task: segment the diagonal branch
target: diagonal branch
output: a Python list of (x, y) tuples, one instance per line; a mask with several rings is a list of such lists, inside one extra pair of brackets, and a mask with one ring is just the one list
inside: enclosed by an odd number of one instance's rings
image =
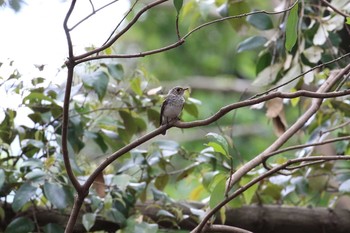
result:
[[(318, 110), (322, 103), (323, 99), (321, 98), (319, 99), (314, 99), (310, 107), (300, 118), (273, 143), (266, 149), (261, 153), (238, 169), (237, 171), (230, 176), (227, 183), (226, 194), (232, 187), (235, 184), (246, 174), (251, 170), (260, 164), (266, 159), (268, 154), (278, 149), (296, 133)], [(331, 76), (321, 85), (317, 92), (319, 94), (328, 92), (343, 76), (349, 72), (350, 68), (350, 64), (349, 64), (340, 71), (337, 75)], [(201, 232), (206, 223), (224, 204), (220, 203), (220, 204), (211, 210), (203, 219), (200, 223), (192, 232)], [(265, 173), (266, 174), (270, 175), (282, 169), (282, 167), (278, 166)], [(306, 158), (300, 158), (303, 159), (311, 159), (315, 157), (308, 157)], [(223, 201), (226, 203), (229, 201)]]

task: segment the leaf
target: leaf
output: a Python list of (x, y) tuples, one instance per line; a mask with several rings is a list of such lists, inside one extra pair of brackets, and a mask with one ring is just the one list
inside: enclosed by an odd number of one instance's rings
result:
[(346, 17), (346, 24), (350, 25), (350, 17)]
[(206, 144), (214, 149), (214, 151), (222, 154), (229, 159), (228, 144), (224, 137), (218, 134), (214, 133), (209, 133), (206, 135), (206, 139), (210, 142)]
[(312, 63), (316, 63), (320, 61), (322, 56), (323, 50), (321, 47), (317, 46), (312, 46), (303, 51), (304, 56)]
[(101, 102), (106, 93), (108, 85), (109, 79), (107, 74), (103, 71), (97, 71), (89, 75), (84, 75), (82, 76), (82, 80), (85, 86), (90, 88), (94, 90), (98, 96), (98, 97)]
[(223, 178), (217, 183), (212, 192), (210, 196), (209, 205), (211, 209), (213, 208), (225, 198), (225, 194), (226, 178)]
[(247, 18), (247, 22), (248, 22), (252, 25), (258, 29), (262, 30), (266, 30), (274, 28), (273, 27), (273, 23), (271, 19), (267, 14), (260, 13), (258, 14), (249, 15)]
[(268, 40), (264, 37), (260, 36), (252, 36), (254, 37), (250, 37), (240, 43), (239, 44), (237, 50), (238, 53), (249, 50), (254, 50), (263, 46), (267, 41)]
[(17, 191), (14, 198), (12, 205), (13, 210), (16, 212), (20, 210), (31, 198), (35, 195), (37, 188), (33, 186), (29, 183), (24, 183)]
[(136, 94), (141, 96), (143, 94), (141, 86), (141, 79), (142, 78), (136, 77), (132, 79), (130, 83), (131, 84), (131, 88)]
[(154, 184), (157, 189), (162, 191), (168, 183), (169, 179), (169, 175), (165, 174), (163, 175), (161, 175), (157, 177)]
[(28, 218), (24, 217), (18, 217), (11, 221), (9, 225), (6, 228), (5, 233), (24, 233), (33, 232), (35, 228), (35, 226), (32, 220)]
[(68, 203), (68, 198), (65, 191), (62, 186), (57, 184), (53, 183), (46, 182), (44, 185), (44, 192), (47, 199), (55, 206), (59, 209), (62, 209), (66, 207)]
[[(243, 197), (244, 197), (246, 203), (244, 204), (250, 205), (255, 194), (256, 194), (256, 190), (257, 190), (259, 186), (258, 183), (256, 183), (243, 193)], [(245, 176), (240, 180), (239, 184), (242, 186), (246, 185), (248, 183), (252, 180), (253, 177), (251, 176)]]
[(196, 118), (197, 118), (199, 113), (198, 110), (197, 106), (193, 103), (190, 103), (186, 102), (184, 106), (184, 110), (191, 115)]
[(96, 218), (96, 214), (92, 213), (85, 213), (82, 218), (82, 222), (85, 229), (88, 231), (92, 228), (95, 223)]
[(271, 65), (272, 57), (270, 53), (264, 53), (260, 56), (259, 56), (256, 66), (256, 75), (257, 75), (267, 67)]
[(93, 183), (92, 188), (95, 189), (95, 190), (97, 194), (100, 198), (104, 198), (106, 196), (105, 187), (106, 189), (105, 181), (104, 177), (103, 172), (100, 172), (95, 179)]
[(331, 100), (330, 102), (333, 108), (340, 111), (341, 112), (345, 115), (345, 116), (350, 117), (350, 105), (344, 102), (335, 100)]
[(342, 192), (350, 193), (350, 179), (342, 183), (341, 184), (339, 187), (339, 191)]
[(120, 81), (124, 78), (124, 70), (122, 65), (118, 63), (119, 64), (106, 64), (107, 68), (109, 73), (115, 80)]
[(183, 5), (183, 0), (173, 0), (173, 3), (176, 9), (177, 13), (178, 14), (179, 14), (181, 9)]
[(297, 40), (297, 37), (298, 31), (297, 31), (299, 15), (298, 17), (298, 2), (291, 10), (288, 17), (286, 27), (286, 35), (285, 48), (289, 51), (291, 51), (295, 44)]
[[(244, 13), (250, 12), (251, 8), (250, 10), (249, 4), (245, 1), (227, 1), (227, 6), (228, 10), (227, 10), (230, 16), (243, 14)], [(232, 27), (237, 31), (238, 31), (246, 24), (246, 20), (243, 18), (236, 18), (229, 21)]]
[(53, 223), (49, 223), (43, 227), (44, 233), (64, 233), (64, 228), (61, 226), (57, 224)]

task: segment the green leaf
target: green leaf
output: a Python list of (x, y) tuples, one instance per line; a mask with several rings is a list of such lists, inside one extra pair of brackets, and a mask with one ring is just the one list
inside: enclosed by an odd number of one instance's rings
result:
[(206, 135), (206, 139), (210, 142), (206, 144), (214, 149), (214, 151), (222, 154), (229, 158), (229, 154), (228, 149), (229, 147), (227, 142), (225, 138), (222, 136), (218, 134), (214, 133), (209, 133)]
[(240, 43), (239, 44), (237, 50), (238, 53), (249, 50), (254, 50), (263, 46), (267, 41), (268, 40), (264, 37), (260, 36), (252, 36), (254, 37), (250, 37)]
[(13, 210), (16, 212), (20, 210), (31, 198), (35, 195), (37, 188), (33, 186), (29, 183), (24, 183), (17, 191), (14, 198), (12, 205)]
[(271, 19), (267, 14), (260, 13), (258, 14), (249, 15), (247, 18), (247, 22), (248, 22), (252, 25), (258, 29), (262, 30), (266, 30), (274, 28), (273, 27), (273, 23)]
[(177, 13), (178, 14), (179, 14), (181, 9), (183, 5), (183, 0), (173, 0), (173, 3), (176, 9)]
[(11, 221), (11, 222), (6, 228), (5, 233), (24, 233), (33, 232), (35, 228), (35, 226), (32, 220), (28, 218), (24, 217), (18, 217)]
[(83, 83), (85, 86), (94, 90), (98, 96), (98, 97), (101, 102), (106, 93), (108, 85), (109, 79), (107, 74), (103, 71), (97, 71), (89, 75), (83, 75), (82, 78)]
[(226, 178), (223, 178), (217, 183), (212, 192), (210, 197), (209, 204), (209, 205), (211, 209), (213, 208), (225, 198), (225, 192), (226, 182)]
[[(228, 12), (230, 16), (238, 15), (246, 13), (251, 11), (249, 4), (245, 1), (228, 1), (227, 4)], [(232, 27), (237, 31), (239, 31), (245, 24), (246, 26), (246, 22), (245, 18), (241, 17), (243, 18), (236, 18), (229, 21)]]
[(291, 10), (288, 17), (286, 27), (286, 35), (285, 48), (289, 51), (291, 51), (295, 44), (297, 40), (297, 33), (299, 16), (298, 15), (298, 4), (295, 4), (295, 5)]
[(47, 199), (55, 206), (59, 209), (62, 209), (66, 207), (68, 203), (67, 196), (65, 191), (63, 187), (57, 184), (53, 183), (46, 182), (44, 185), (44, 192)]
[(48, 224), (43, 227), (44, 233), (64, 233), (64, 228), (61, 226), (57, 224), (53, 223), (50, 223)]
[(165, 174), (163, 175), (161, 175), (156, 178), (155, 183), (156, 184), (154, 184), (157, 189), (162, 191), (168, 183), (169, 179), (169, 175)]
[(29, 180), (34, 182), (43, 181), (47, 176), (47, 174), (43, 171), (38, 169), (34, 169), (36, 170), (33, 170), (25, 175), (26, 180)]
[(92, 133), (95, 135), (94, 140), (98, 146), (99, 146), (103, 153), (104, 153), (108, 150), (108, 146), (105, 142), (104, 137), (101, 135), (104, 133), (100, 132), (97, 132), (99, 133)]
[(106, 64), (108, 71), (113, 78), (118, 81), (121, 81), (124, 77), (124, 70), (122, 65), (120, 64)]
[(335, 109), (343, 113), (346, 117), (350, 117), (350, 105), (344, 102), (335, 100), (331, 100), (330, 102), (334, 109)]
[(92, 213), (87, 213), (83, 215), (82, 220), (83, 225), (86, 230), (88, 231), (92, 228), (95, 223), (96, 218), (96, 214)]
[(258, 60), (256, 66), (256, 75), (257, 75), (267, 67), (271, 65), (272, 57), (270, 53), (266, 53), (262, 54), (262, 55), (258, 57)]
[(132, 79), (130, 83), (131, 84), (131, 88), (136, 94), (141, 96), (143, 94), (141, 86), (141, 79), (142, 78), (136, 77)]
[(184, 105), (184, 110), (191, 115), (196, 118), (198, 117), (199, 112), (196, 104), (192, 103), (190, 103), (186, 102)]
[(346, 24), (350, 25), (350, 17), (346, 17)]
[[(256, 193), (256, 189), (257, 190), (259, 186), (258, 184), (254, 184), (254, 185), (249, 188), (249, 189), (244, 192), (243, 191), (243, 196), (247, 205), (251, 204), (253, 198)], [(240, 180), (239, 184), (242, 186), (245, 185), (250, 182), (253, 178), (252, 176), (245, 176)]]

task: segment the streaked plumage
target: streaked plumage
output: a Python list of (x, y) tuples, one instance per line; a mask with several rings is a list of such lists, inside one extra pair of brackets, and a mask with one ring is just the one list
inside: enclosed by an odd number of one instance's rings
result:
[[(184, 92), (184, 91), (188, 89), (189, 88), (185, 88), (179, 87), (178, 86), (171, 89), (165, 99), (161, 107), (160, 120), (160, 125), (162, 125), (167, 124), (176, 120), (178, 120), (183, 108), (185, 101), (184, 96), (183, 98)], [(162, 134), (165, 135), (166, 131)]]

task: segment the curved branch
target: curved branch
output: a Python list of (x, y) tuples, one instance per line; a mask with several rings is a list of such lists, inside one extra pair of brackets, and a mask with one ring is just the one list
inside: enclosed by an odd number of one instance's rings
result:
[(350, 94), (350, 89), (338, 92), (322, 93), (308, 91), (302, 90), (291, 93), (275, 92), (266, 95), (258, 98), (245, 100), (243, 101), (228, 105), (222, 108), (216, 113), (210, 117), (206, 119), (189, 122), (177, 122), (173, 125), (178, 128), (189, 128), (207, 125), (212, 123), (216, 121), (232, 110), (237, 109), (243, 107), (251, 106), (268, 100), (276, 98), (283, 98), (290, 99), (298, 97), (307, 97), (319, 99), (339, 97), (340, 96), (345, 96)]
[(198, 26), (187, 33), (183, 38), (184, 39), (185, 39), (191, 35), (193, 33), (204, 27), (220, 22), (232, 19), (247, 17), (247, 16), (257, 14), (279, 14), (284, 13), (291, 10), (299, 1), (300, 0), (296, 0), (291, 6), (283, 10), (279, 11), (272, 11), (272, 12), (264, 10), (256, 11), (251, 12), (238, 15), (230, 16), (229, 16), (211, 21)]
[(67, 41), (68, 45), (68, 53), (70, 58), (72, 58), (74, 56), (73, 53), (73, 49), (72, 40), (70, 35), (70, 31), (68, 27), (68, 21), (74, 9), (76, 2), (76, 0), (72, 0), (70, 7), (65, 17), (63, 25), (66, 36)]
[(81, 59), (85, 58), (89, 56), (100, 52), (108, 48), (109, 47), (117, 40), (129, 30), (138, 20), (144, 13), (150, 9), (167, 1), (169, 0), (158, 0), (148, 4), (138, 12), (134, 18), (127, 24), (125, 28), (124, 28), (117, 34), (108, 42), (104, 45), (98, 48), (92, 50), (76, 57), (75, 58), (77, 61)]

